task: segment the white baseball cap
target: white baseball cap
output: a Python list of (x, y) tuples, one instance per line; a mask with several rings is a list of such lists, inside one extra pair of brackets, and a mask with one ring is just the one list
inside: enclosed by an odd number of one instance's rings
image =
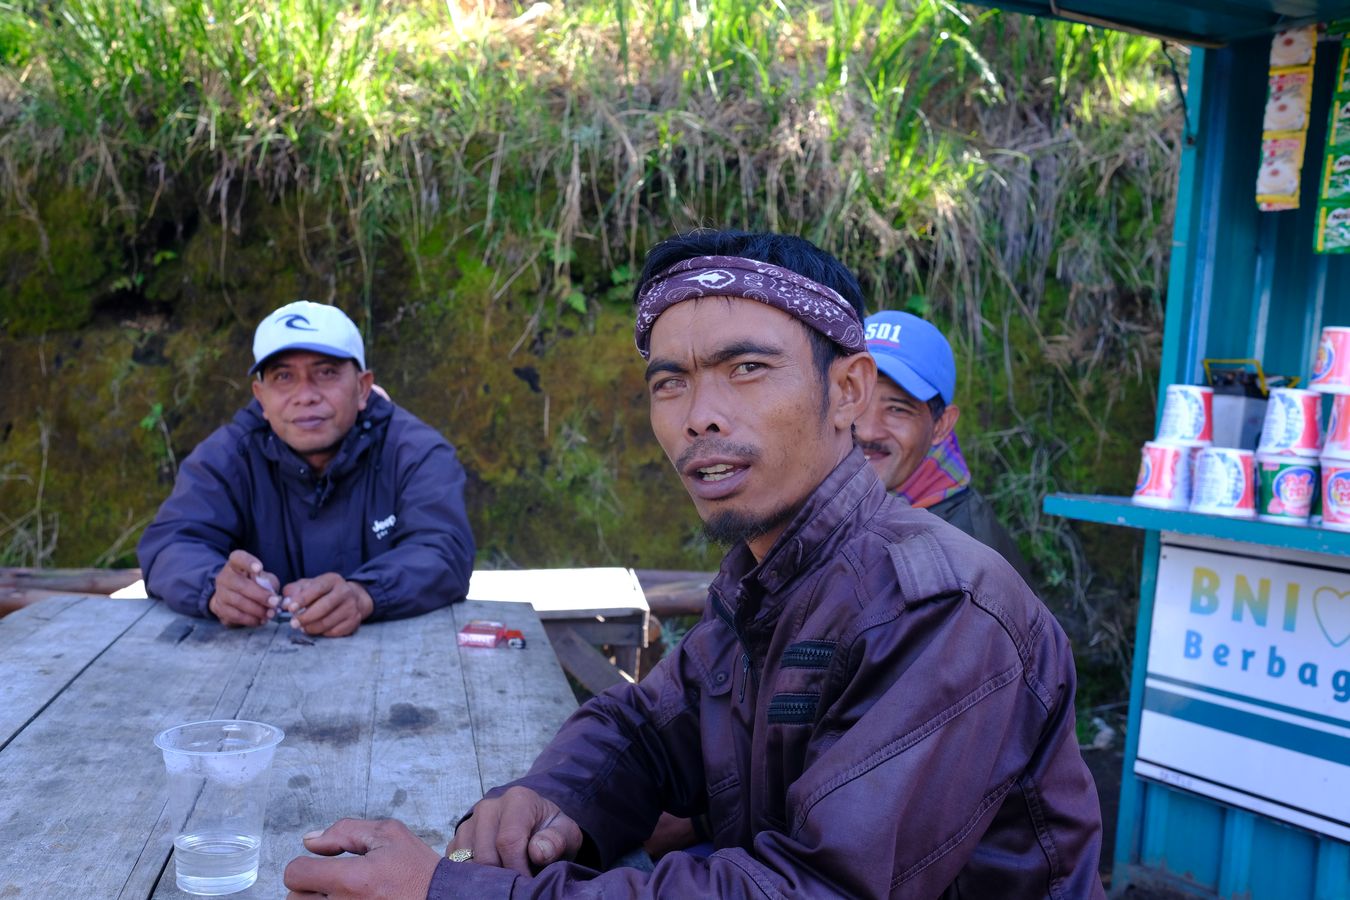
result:
[(349, 317), (337, 307), (308, 301), (297, 301), (279, 308), (266, 317), (257, 327), (253, 343), (254, 364), (248, 374), (254, 374), (265, 360), (277, 353), (288, 350), (307, 350), (336, 357), (353, 359), (361, 370), (365, 371), (364, 344), (358, 329)]

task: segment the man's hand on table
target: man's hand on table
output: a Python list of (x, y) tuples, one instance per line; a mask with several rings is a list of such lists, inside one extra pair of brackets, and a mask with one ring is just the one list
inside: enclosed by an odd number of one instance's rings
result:
[(331, 572), (311, 578), (300, 579), (281, 588), (278, 578), (265, 570), (260, 560), (243, 550), (234, 550), (215, 578), (216, 589), (208, 604), (208, 610), (226, 625), (256, 627), (273, 619), (280, 607), (292, 613), (292, 625), (307, 634), (337, 637), (351, 635), (374, 610), (373, 600), (364, 586)]
[(365, 587), (360, 583), (345, 580), (340, 574), (330, 572), (311, 578), (300, 579), (285, 586), (282, 592), (282, 606), (292, 613), (292, 626), (301, 629), (305, 634), (332, 637), (346, 636), (355, 632), (363, 621), (373, 613), (373, 601)]
[(555, 804), (526, 788), (513, 786), (498, 797), (481, 800), (474, 806), (471, 817), (461, 823), (445, 854), (453, 858), (454, 851), (472, 851), (471, 862), (508, 868), (527, 876), (550, 863), (575, 857), (583, 842), (581, 828)]
[(278, 594), (279, 582), (275, 575), (264, 571), (261, 561), (244, 550), (234, 550), (215, 578), (215, 591), (208, 604), (208, 610), (225, 625), (257, 627), (273, 618), (280, 599)]
[(389, 819), (379, 821), (342, 819), (324, 831), (307, 833), (303, 838), (306, 849), (322, 856), (355, 855), (336, 859), (294, 858), (286, 867), (283, 878), (288, 900), (328, 897), (337, 900), (425, 900), (435, 870), (442, 857), (417, 837), (401, 822)]

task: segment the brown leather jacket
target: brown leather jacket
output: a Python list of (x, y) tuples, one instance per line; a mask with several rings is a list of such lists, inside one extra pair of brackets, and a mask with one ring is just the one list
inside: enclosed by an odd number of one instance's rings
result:
[(730, 552), (709, 592), (713, 609), (640, 684), (612, 689), (581, 707), (519, 783), (553, 800), (583, 828), (589, 841), (581, 859), (602, 868), (646, 838), (663, 808), (680, 815), (706, 814), (717, 850), (708, 859), (669, 853), (650, 874), (623, 867), (600, 873), (578, 863), (555, 863), (531, 878), (488, 867), (441, 864), (430, 897), (696, 897), (1099, 898), (1100, 811), (1095, 789), (1074, 737), (1074, 664), (1065, 636), (1050, 614), (1001, 556), (929, 514), (889, 497), (859, 451), (854, 451), (821, 485), (759, 566), (743, 545)]

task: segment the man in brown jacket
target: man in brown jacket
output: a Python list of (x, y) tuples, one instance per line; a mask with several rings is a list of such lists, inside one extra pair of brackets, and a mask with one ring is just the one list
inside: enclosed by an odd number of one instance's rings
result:
[[(361, 859), (294, 859), (285, 875), (294, 896), (403, 896), (415, 898), (644, 897), (1103, 898), (1097, 870), (1101, 829), (1096, 793), (1074, 738), (1074, 666), (1065, 634), (1001, 556), (937, 519), (889, 496), (852, 440), (852, 425), (867, 407), (876, 379), (875, 362), (864, 350), (858, 284), (838, 262), (800, 238), (703, 231), (661, 243), (649, 253), (638, 291), (637, 343), (646, 365), (653, 429), (713, 538), (731, 546), (709, 594), (710, 612), (640, 684), (615, 687), (581, 707), (523, 778), (490, 792), (460, 825), (443, 861), (398, 823), (344, 820), (304, 841), (316, 854), (358, 853)], [(650, 872), (612, 865), (647, 837), (662, 810), (708, 820), (714, 853), (669, 852)]]

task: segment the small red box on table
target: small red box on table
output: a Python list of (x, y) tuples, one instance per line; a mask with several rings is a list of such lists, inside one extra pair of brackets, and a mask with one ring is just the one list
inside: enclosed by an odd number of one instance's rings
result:
[(502, 622), (488, 620), (473, 620), (458, 631), (457, 642), (460, 646), (467, 646), (493, 648), (497, 646), (506, 630)]

